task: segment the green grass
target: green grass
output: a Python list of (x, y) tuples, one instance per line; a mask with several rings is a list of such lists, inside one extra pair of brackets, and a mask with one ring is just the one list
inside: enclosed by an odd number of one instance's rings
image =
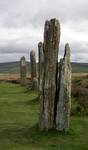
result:
[(0, 82), (0, 150), (88, 150), (88, 118), (85, 116), (75, 116), (71, 118), (71, 124), (69, 132), (67, 133), (58, 132), (53, 130), (54, 131), (43, 132), (39, 131), (37, 123), (38, 123), (39, 106), (38, 102), (37, 93), (32, 91), (31, 89), (27, 89), (18, 85), (7, 83), (2, 82), (1, 84)]

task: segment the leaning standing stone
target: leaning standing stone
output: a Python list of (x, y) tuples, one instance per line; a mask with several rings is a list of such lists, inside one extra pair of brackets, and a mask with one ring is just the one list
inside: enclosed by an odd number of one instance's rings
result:
[(71, 70), (70, 55), (70, 49), (69, 44), (66, 44), (65, 49), (65, 51), (64, 58), (60, 60), (59, 75), (59, 94), (57, 106), (57, 110), (56, 125), (57, 130), (62, 131), (62, 130), (67, 131), (69, 128), (70, 111), (71, 107)]

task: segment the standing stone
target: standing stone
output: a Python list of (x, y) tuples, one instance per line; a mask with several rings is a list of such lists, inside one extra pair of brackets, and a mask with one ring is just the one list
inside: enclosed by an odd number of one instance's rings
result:
[(37, 65), (36, 67), (37, 63), (36, 65), (36, 59), (35, 52), (32, 50), (30, 53), (30, 57), (31, 71), (31, 76), (32, 84), (32, 88), (35, 90), (37, 90), (37, 83), (38, 85), (37, 81), (38, 83), (37, 78)]
[(56, 89), (56, 84), (57, 72), (58, 56), (59, 45), (60, 37), (60, 25), (58, 21), (59, 20), (53, 19), (49, 20), (51, 21), (46, 21), (45, 23), (44, 40), (44, 69), (42, 85), (42, 96), (40, 100), (43, 104), (44, 105), (40, 106), (42, 110), (42, 111), (40, 115), (40, 129), (42, 130), (46, 130), (54, 128), (55, 112), (55, 105)]
[(38, 80), (39, 90), (41, 94), (42, 88), (42, 84), (43, 76), (44, 68), (43, 70), (44, 66), (44, 56), (43, 47), (43, 43), (41, 42), (39, 42), (38, 47), (38, 51), (39, 55), (38, 53), (39, 59), (39, 82)]
[(43, 96), (43, 89), (42, 91), (43, 85), (43, 81), (44, 67), (44, 47), (42, 46), (44, 46), (42, 42), (39, 42), (38, 46), (38, 50), (39, 62), (39, 72), (38, 85), (39, 94), (40, 104), (41, 108), (40, 106), (40, 117), (41, 119), (43, 105), (43, 100), (42, 102)]
[(56, 125), (57, 130), (62, 131), (62, 130), (67, 131), (69, 128), (70, 111), (71, 107), (71, 71), (70, 56), (70, 48), (68, 42), (65, 47), (65, 51), (64, 58), (60, 60), (59, 80), (59, 93), (57, 107)]
[(20, 63), (20, 72), (21, 84), (24, 85), (25, 85), (27, 81), (26, 80), (27, 69), (27, 65), (24, 55), (22, 58), (21, 56)]

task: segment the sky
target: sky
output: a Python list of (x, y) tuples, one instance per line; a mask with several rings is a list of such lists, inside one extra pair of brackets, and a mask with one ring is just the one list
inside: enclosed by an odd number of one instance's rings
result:
[(37, 49), (38, 42), (43, 41), (44, 24), (46, 20), (50, 20), (52, 18), (56, 18), (60, 21), (61, 29), (61, 35), (59, 53), (59, 58), (63, 57), (65, 44), (68, 42), (70, 46), (71, 50), (71, 61), (74, 62), (88, 62), (88, 0), (0, 0), (0, 62), (4, 62), (19, 61), (21, 56), (25, 56), (28, 62), (30, 59), (30, 52), (31, 50), (35, 50), (36, 54), (36, 58), (38, 58), (38, 47)]

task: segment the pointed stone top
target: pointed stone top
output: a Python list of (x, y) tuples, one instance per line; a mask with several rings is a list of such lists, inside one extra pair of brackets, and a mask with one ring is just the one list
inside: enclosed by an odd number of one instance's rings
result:
[(67, 55), (67, 57), (70, 57), (70, 48), (68, 43), (66, 43), (65, 48), (64, 59)]

